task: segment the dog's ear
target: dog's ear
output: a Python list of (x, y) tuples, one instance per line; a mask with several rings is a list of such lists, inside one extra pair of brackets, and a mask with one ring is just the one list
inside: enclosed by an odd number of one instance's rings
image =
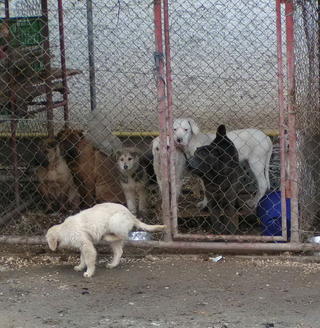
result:
[(58, 243), (58, 238), (52, 234), (50, 233), (49, 235), (48, 233), (46, 237), (48, 245), (50, 249), (50, 250), (55, 251), (57, 249)]
[(225, 125), (219, 125), (218, 129), (217, 130), (217, 135), (222, 136), (220, 137), (226, 136), (226, 129)]
[(133, 157), (138, 158), (142, 156), (142, 152), (138, 149), (135, 148), (130, 152)]
[(198, 126), (194, 120), (189, 118), (188, 121), (190, 125), (192, 133), (195, 135), (199, 134), (200, 130)]
[(122, 154), (123, 150), (122, 148), (120, 149), (118, 149), (114, 150), (113, 155), (114, 156), (116, 160), (118, 160)]

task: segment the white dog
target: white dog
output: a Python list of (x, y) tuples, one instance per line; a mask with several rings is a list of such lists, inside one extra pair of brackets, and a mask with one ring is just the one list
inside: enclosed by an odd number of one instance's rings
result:
[[(255, 208), (258, 202), (270, 186), (269, 175), (269, 165), (273, 146), (270, 138), (263, 131), (256, 129), (250, 128), (248, 129), (236, 130), (228, 132), (227, 135), (234, 144), (238, 151), (240, 163), (246, 159), (257, 181), (258, 189), (254, 199), (248, 201), (248, 205)], [(201, 146), (210, 144), (215, 139), (216, 135), (214, 134), (207, 134), (201, 133), (199, 128), (193, 119), (185, 118), (178, 119), (175, 119), (173, 125), (175, 145), (182, 149), (188, 158), (192, 156), (197, 148)], [(201, 203), (202, 207), (206, 205), (206, 201), (205, 200)]]
[[(184, 172), (186, 165), (186, 159), (183, 153), (180, 149), (175, 148), (175, 165), (176, 187), (176, 196), (178, 200), (181, 191)], [(156, 175), (158, 184), (161, 192), (162, 190), (162, 183), (161, 185), (162, 174), (160, 164), (160, 137), (156, 137), (152, 142), (153, 163), (154, 167), (154, 171)], [(167, 149), (169, 149), (169, 137), (167, 137)]]
[(94, 206), (68, 218), (62, 223), (54, 226), (49, 229), (46, 235), (46, 239), (51, 250), (54, 251), (59, 247), (71, 247), (79, 249), (81, 253), (80, 264), (73, 269), (79, 271), (87, 269), (84, 273), (84, 277), (91, 277), (95, 271), (95, 265), (97, 253), (94, 244), (102, 240), (110, 242), (113, 253), (113, 259), (111, 263), (106, 266), (109, 268), (113, 268), (117, 266), (123, 253), (123, 243), (128, 237), (128, 233), (135, 227), (139, 228), (146, 231), (161, 231), (166, 227), (162, 225), (149, 225), (145, 224), (136, 218), (125, 206), (114, 203), (103, 203)]

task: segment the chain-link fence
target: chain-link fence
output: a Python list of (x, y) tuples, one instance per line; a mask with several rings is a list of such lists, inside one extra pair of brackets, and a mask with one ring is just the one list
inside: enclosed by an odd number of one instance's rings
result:
[(296, 45), (295, 49), (296, 55), (296, 83), (297, 127), (299, 164), (299, 193), (300, 211), (301, 231), (303, 236), (306, 237), (320, 232), (319, 221), (319, 145), (319, 77), (319, 33), (320, 29), (319, 10), (319, 6), (316, 2), (310, 1), (295, 1), (295, 15), (296, 31), (295, 35)]
[[(167, 225), (166, 240), (201, 241), (230, 240), (254, 242), (289, 241), (292, 203), (296, 203), (294, 169), (295, 150), (293, 144), (294, 128), (290, 78), (291, 31), (289, 20), (292, 1), (200, 1), (124, 1), (75, 1), (18, 0), (4, 3), (0, 32), (1, 96), (0, 128), (1, 138), (1, 235), (42, 236), (47, 228), (69, 215), (102, 202), (120, 202), (149, 224), (165, 221)], [(314, 119), (318, 100), (318, 10), (314, 2), (296, 0), (294, 22), (296, 81), (295, 100), (298, 109), (299, 191), (299, 216), (302, 230), (314, 230), (318, 210), (317, 203), (316, 154), (315, 150), (317, 123)]]

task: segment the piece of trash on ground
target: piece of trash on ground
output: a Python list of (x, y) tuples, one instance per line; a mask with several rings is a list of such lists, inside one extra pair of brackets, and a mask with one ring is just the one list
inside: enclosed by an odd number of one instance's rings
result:
[(217, 262), (223, 259), (223, 256), (218, 256), (216, 257), (209, 257), (209, 260), (216, 263)]

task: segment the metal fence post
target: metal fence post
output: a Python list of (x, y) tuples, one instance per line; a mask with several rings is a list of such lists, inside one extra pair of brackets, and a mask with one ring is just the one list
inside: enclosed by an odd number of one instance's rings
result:
[(64, 118), (65, 124), (68, 123), (69, 119), (68, 97), (68, 88), (67, 83), (66, 68), (65, 47), (64, 25), (64, 18), (63, 5), (62, 0), (58, 0), (58, 4), (59, 24), (59, 31), (60, 41), (59, 39), (60, 47), (60, 57), (61, 63), (63, 91), (64, 113)]
[(175, 147), (173, 137), (173, 83), (172, 78), (171, 59), (170, 36), (169, 11), (168, 0), (163, 0), (164, 6), (164, 29), (165, 47), (166, 69), (166, 89), (167, 93), (168, 113), (168, 131), (170, 147), (169, 152), (170, 183), (171, 199), (171, 226), (174, 234), (177, 232), (178, 225), (177, 210), (177, 196), (176, 192), (175, 161)]
[(281, 0), (276, 0), (276, 23), (277, 45), (277, 56), (278, 60), (277, 65), (278, 73), (278, 92), (279, 112), (280, 154), (280, 178), (281, 200), (282, 224), (282, 234), (284, 238), (287, 238), (287, 222), (286, 193), (286, 166), (287, 162), (286, 155), (286, 138), (285, 131), (287, 130), (286, 113), (285, 101), (284, 92), (284, 76), (283, 65), (282, 32), (281, 9)]
[(154, 14), (155, 36), (155, 45), (156, 49), (155, 54), (155, 61), (156, 71), (158, 104), (160, 132), (160, 156), (162, 177), (161, 181), (162, 185), (162, 212), (164, 224), (168, 227), (166, 229), (165, 240), (167, 241), (171, 240), (170, 224), (170, 208), (169, 185), (168, 151), (167, 150), (167, 118), (166, 101), (165, 88), (164, 65), (163, 43), (162, 34), (162, 23), (161, 0), (154, 0)]
[(95, 66), (94, 51), (93, 20), (93, 15), (92, 0), (87, 0), (86, 2), (87, 16), (87, 21), (88, 43), (88, 50), (89, 68), (90, 90), (90, 99), (91, 111), (94, 111), (96, 108), (96, 93), (95, 72)]
[(289, 142), (290, 184), (291, 212), (291, 242), (299, 242), (299, 232), (298, 209), (298, 189), (297, 160), (297, 149), (296, 142), (297, 144), (296, 129), (296, 118), (295, 95), (295, 75), (294, 52), (294, 19), (293, 21), (294, 7), (292, 1), (286, 1), (285, 4), (286, 26), (286, 35), (287, 57), (287, 68), (288, 90), (288, 128)]

